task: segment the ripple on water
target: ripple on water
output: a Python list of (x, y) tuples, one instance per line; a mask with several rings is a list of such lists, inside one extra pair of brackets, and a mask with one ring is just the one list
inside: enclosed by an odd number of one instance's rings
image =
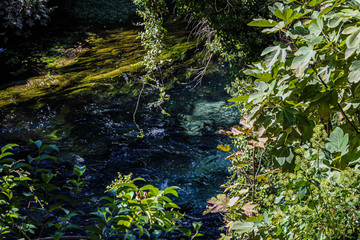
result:
[[(55, 142), (61, 149), (60, 158), (72, 163), (87, 166), (87, 173), (84, 179), (90, 183), (85, 193), (94, 198), (104, 192), (106, 186), (117, 176), (117, 172), (124, 174), (133, 172), (135, 177), (140, 177), (162, 189), (175, 185), (180, 187), (179, 194), (181, 198), (174, 200), (186, 210), (188, 219), (197, 221), (202, 220), (206, 225), (204, 229), (209, 233), (208, 239), (216, 239), (217, 227), (221, 224), (218, 215), (201, 215), (206, 206), (206, 200), (220, 192), (219, 186), (226, 181), (228, 175), (227, 168), (229, 162), (224, 160), (225, 154), (215, 150), (217, 145), (223, 142), (225, 138), (216, 132), (220, 129), (229, 127), (238, 122), (239, 117), (236, 109), (224, 109), (226, 102), (223, 98), (225, 93), (212, 78), (208, 84), (204, 78), (202, 87), (197, 91), (184, 91), (179, 87), (172, 90), (171, 99), (167, 108), (172, 117), (166, 117), (155, 111), (151, 112), (145, 111), (143, 106), (137, 114), (138, 124), (144, 129), (145, 137), (141, 139), (137, 137), (139, 133), (131, 118), (136, 100), (126, 100), (119, 98), (112, 98), (90, 99), (79, 104), (75, 101), (58, 106), (49, 106), (37, 112), (28, 112), (20, 110), (14, 113), (4, 114), (4, 118), (0, 123), (0, 144), (11, 142), (26, 141), (31, 138)], [(44, 136), (54, 133), (51, 139)], [(190, 224), (186, 221), (184, 225)]]

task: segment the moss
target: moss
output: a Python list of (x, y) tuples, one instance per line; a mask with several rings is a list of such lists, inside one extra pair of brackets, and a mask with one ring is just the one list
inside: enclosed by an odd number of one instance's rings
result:
[[(100, 89), (104, 91), (109, 91), (109, 94), (125, 94), (136, 95), (140, 90), (140, 84), (135, 84), (127, 79), (145, 74), (144, 66), (141, 63), (145, 52), (138, 37), (138, 30), (118, 29), (101, 32), (92, 35), (87, 40), (88, 47), (83, 49), (81, 55), (62, 65), (54, 64), (48, 68), (49, 73), (32, 79), (28, 79), (28, 84), (11, 87), (0, 91), (0, 107), (11, 104), (28, 101), (34, 98), (50, 98), (59, 97), (59, 99), (66, 97), (72, 97), (86, 92), (90, 93)], [(163, 69), (163, 76), (168, 79), (166, 88), (170, 88), (178, 79), (174, 76), (181, 71), (185, 73), (185, 69), (197, 61), (191, 58), (195, 56), (189, 50), (195, 49), (196, 44), (195, 40), (188, 42), (188, 31), (176, 31), (181, 28), (177, 25), (173, 23), (169, 28), (168, 34), (165, 40), (166, 46), (160, 59), (165, 60), (166, 64)], [(56, 62), (60, 59), (51, 59), (52, 62)]]

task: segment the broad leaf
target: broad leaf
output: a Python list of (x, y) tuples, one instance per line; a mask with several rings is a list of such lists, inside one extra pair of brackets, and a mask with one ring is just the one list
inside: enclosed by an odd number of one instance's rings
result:
[(249, 97), (248, 95), (241, 95), (243, 96), (239, 96), (226, 100), (229, 102), (247, 102)]
[(296, 57), (294, 58), (292, 63), (291, 65), (291, 69), (293, 69), (296, 76), (297, 77), (302, 77), (304, 74), (304, 72), (308, 65), (310, 61), (315, 55), (315, 51), (313, 51), (313, 47), (301, 47), (295, 54)]
[(253, 21), (248, 24), (248, 26), (263, 27), (273, 27), (277, 25), (278, 24), (277, 22), (272, 20), (257, 19)]
[(251, 217), (253, 213), (258, 213), (258, 211), (259, 210), (255, 209), (258, 205), (259, 207), (259, 204), (252, 204), (249, 202), (245, 203), (242, 207), (242, 208), (244, 212), (247, 216)]
[(78, 177), (82, 176), (86, 170), (86, 166), (84, 165), (85, 166), (81, 166), (75, 165), (73, 171)]
[(341, 128), (337, 127), (330, 135), (328, 139), (327, 137), (328, 143), (325, 144), (327, 150), (332, 153), (340, 152), (342, 157), (344, 155), (348, 152), (348, 146), (349, 138), (348, 134), (344, 134), (343, 130)]
[(346, 35), (349, 35), (346, 40), (346, 44), (348, 48), (356, 48), (359, 46), (360, 40), (360, 27), (352, 26), (345, 29), (344, 29), (342, 33)]
[(273, 153), (274, 153), (276, 157), (275, 158), (277, 162), (278, 162), (280, 166), (282, 166), (286, 163), (285, 162), (291, 163), (294, 157), (294, 156), (291, 149), (287, 147), (281, 147), (281, 148), (274, 150)]
[(352, 63), (349, 69), (350, 71), (348, 78), (349, 82), (354, 83), (358, 83), (360, 80), (360, 60), (359, 60), (352, 62)]
[(237, 221), (231, 224), (230, 225), (230, 229), (234, 231), (239, 234), (247, 232), (250, 232), (254, 230), (255, 228), (255, 224), (252, 222), (243, 222)]

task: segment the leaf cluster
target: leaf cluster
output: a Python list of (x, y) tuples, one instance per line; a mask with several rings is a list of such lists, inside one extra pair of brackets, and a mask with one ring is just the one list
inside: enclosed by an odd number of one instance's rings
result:
[(7, 42), (9, 34), (14, 34), (18, 35), (29, 36), (30, 34), (30, 28), (37, 24), (46, 25), (49, 19), (49, 14), (52, 8), (48, 8), (47, 5), (48, 0), (5, 0), (0, 2), (0, 17), (1, 21), (0, 30), (0, 34), (1, 40)]
[[(57, 158), (49, 154), (60, 150), (54, 145), (44, 144), (40, 141), (32, 141), (38, 152), (37, 157), (28, 156), (27, 160), (15, 160), (11, 151), (19, 145), (11, 144), (1, 147), (0, 165), (0, 237), (8, 239), (40, 239), (48, 237), (55, 239), (79, 237), (86, 239), (110, 239), (114, 238), (131, 239), (165, 239), (167, 235), (176, 230), (182, 232), (189, 240), (203, 235), (199, 231), (202, 224), (198, 222), (193, 223), (194, 231), (178, 225), (178, 221), (185, 218), (179, 211), (179, 207), (170, 199), (169, 194), (178, 198), (177, 187), (171, 187), (161, 190), (151, 185), (139, 187), (133, 182), (144, 179), (132, 179), (132, 174), (125, 176), (120, 175), (107, 187), (106, 194), (101, 199), (98, 205), (98, 209), (91, 213), (84, 212), (82, 208), (97, 204), (92, 200), (82, 196), (82, 191), (87, 182), (82, 180), (87, 166), (74, 166), (73, 172), (75, 177), (69, 180), (61, 187), (55, 179), (58, 175), (47, 168), (42, 168), (44, 161), (51, 160), (57, 162)], [(86, 233), (86, 236), (73, 236), (74, 232), (80, 234)]]

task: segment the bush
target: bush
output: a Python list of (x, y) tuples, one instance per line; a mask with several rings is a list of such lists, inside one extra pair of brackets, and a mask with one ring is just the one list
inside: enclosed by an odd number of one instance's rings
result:
[[(359, 96), (360, 84), (359, 69), (360, 35), (359, 17), (360, 5), (358, 1), (315, 0), (301, 1), (289, 1), (269, 7), (276, 19), (257, 19), (249, 23), (250, 26), (264, 27), (264, 33), (276, 33), (280, 40), (262, 51), (263, 60), (255, 63), (244, 72), (254, 78), (249, 81), (238, 81), (242, 88), (237, 96), (229, 100), (240, 106), (245, 114), (240, 125), (222, 133), (233, 138), (236, 151), (228, 157), (233, 163), (231, 170), (234, 174), (225, 187), (227, 193), (209, 201), (209, 211), (224, 212), (224, 221), (228, 230), (225, 239), (359, 239), (360, 197), (358, 190), (360, 186), (360, 133)], [(229, 148), (219, 147), (224, 150), (231, 150)]]
[(26, 36), (30, 36), (30, 28), (39, 23), (42, 25), (46, 25), (49, 19), (49, 13), (51, 9), (48, 8), (47, 5), (48, 0), (5, 0), (0, 2), (0, 18), (2, 23), (0, 27), (0, 37), (6, 42), (9, 34), (13, 34)]
[[(132, 179), (132, 175), (123, 176), (119, 174), (118, 179), (114, 180), (107, 188), (106, 195), (102, 196), (98, 209), (90, 214), (82, 211), (84, 204), (96, 204), (88, 198), (82, 198), (80, 193), (87, 183), (81, 180), (86, 170), (86, 166), (74, 166), (74, 179), (67, 180), (65, 185), (61, 186), (55, 181), (57, 174), (52, 173), (51, 169), (42, 168), (44, 161), (57, 161), (56, 157), (49, 155), (52, 151), (60, 151), (55, 145), (46, 145), (37, 140), (35, 144), (39, 153), (37, 157), (28, 156), (28, 160), (15, 160), (11, 158), (13, 154), (11, 150), (19, 145), (11, 144), (1, 147), (0, 162), (0, 238), (11, 239), (32, 239), (50, 236), (54, 239), (67, 238), (71, 239), (77, 236), (64, 236), (65, 233), (74, 235), (74, 231), (80, 234), (86, 232), (87, 237), (82, 236), (82, 238), (99, 239), (119, 238), (124, 239), (137, 239), (145, 236), (153, 239), (164, 238), (167, 234), (177, 230), (181, 231), (190, 239), (200, 236), (199, 229), (202, 224), (194, 221), (193, 225), (195, 230), (194, 234), (188, 229), (182, 228), (181, 225), (176, 225), (178, 220), (183, 219), (183, 214), (178, 211), (179, 207), (168, 197), (169, 195), (178, 196), (176, 191), (177, 187), (171, 187), (161, 190), (151, 185), (146, 185), (140, 188), (134, 182), (141, 179)], [(84, 225), (90, 221), (94, 224)]]

